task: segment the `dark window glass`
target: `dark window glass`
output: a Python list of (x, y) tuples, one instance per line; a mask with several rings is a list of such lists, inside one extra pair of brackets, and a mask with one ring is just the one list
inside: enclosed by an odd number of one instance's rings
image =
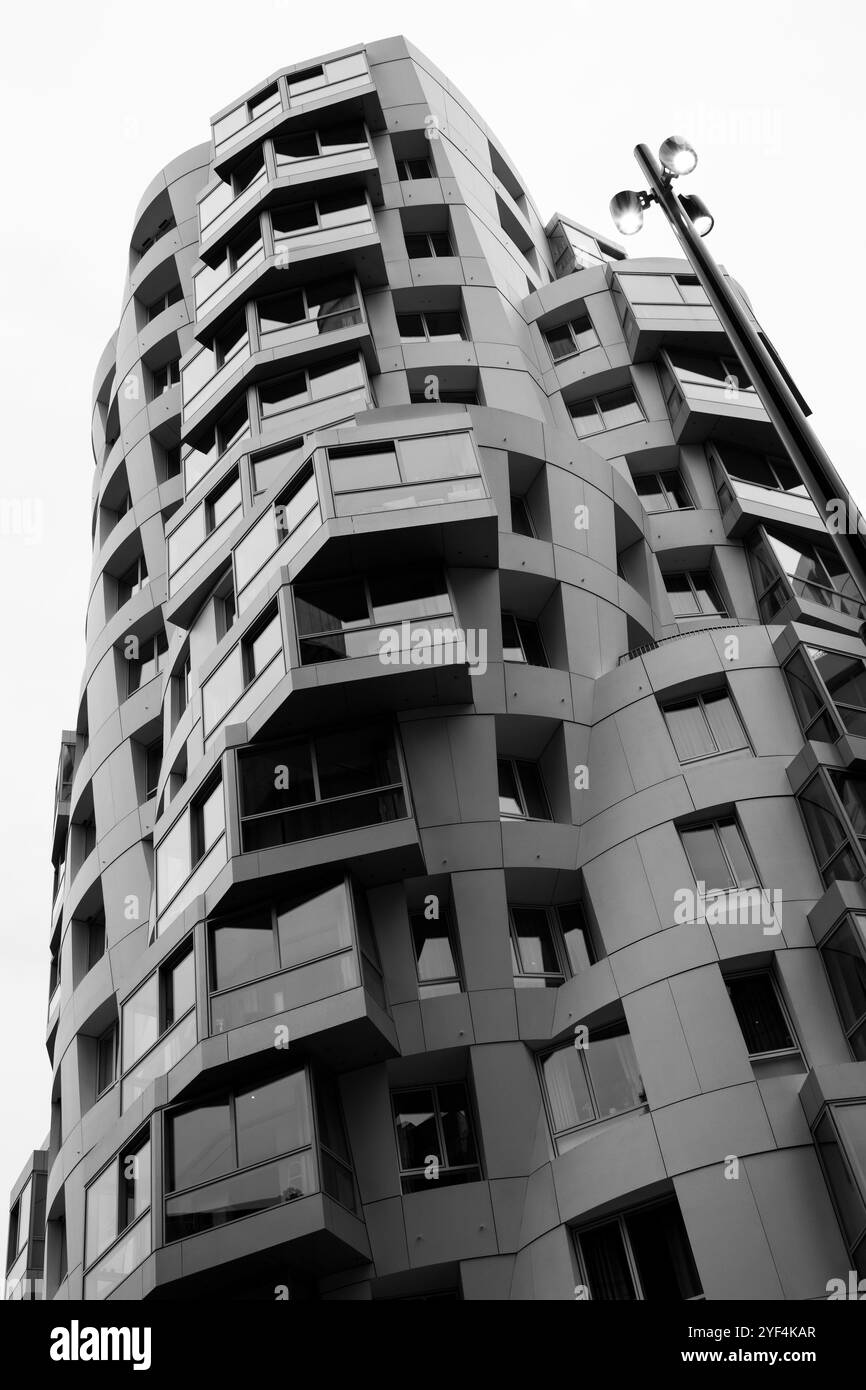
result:
[(191, 1110), (170, 1115), (167, 1119), (168, 1149), (168, 1190), (177, 1190), (196, 1185), (223, 1174), (235, 1167), (235, 1161), (229, 1102), (224, 1100), (196, 1106)]
[(511, 521), (512, 531), (517, 534), (533, 538), (535, 535), (526, 498), (511, 493)]
[(236, 1096), (238, 1166), (244, 1168), (309, 1145), (312, 1141), (312, 1129), (305, 1071), (298, 1072), (260, 1085)]
[(457, 341), (463, 340), (464, 336), (460, 315), (456, 312), (445, 311), (441, 312), (427, 312), (424, 316), (430, 340)]
[(309, 131), (286, 136), (277, 137), (274, 142), (277, 165), (289, 164), (301, 160), (317, 157), (319, 152), (315, 131)]
[(805, 737), (820, 741), (835, 742), (837, 731), (826, 709), (822, 693), (804, 656), (798, 651), (782, 669), (794, 707)]
[(170, 966), (164, 971), (165, 1009), (165, 1029), (169, 1028), (195, 1004), (195, 987), (194, 956), (191, 949), (178, 961)]
[(270, 911), (250, 915), (241, 922), (221, 923), (214, 924), (211, 929), (211, 941), (212, 981), (215, 989), (225, 989), (275, 972), (279, 967)]
[(516, 907), (511, 910), (512, 934), (512, 947), (515, 981), (519, 986), (556, 986), (563, 983), (564, 977), (554, 942), (549, 916), (544, 908)]
[(263, 334), (279, 331), (287, 327), (303, 322), (306, 317), (303, 294), (299, 291), (293, 291), (264, 299), (259, 305), (259, 322)]
[(638, 1298), (630, 1270), (622, 1233), (619, 1222), (614, 1221), (581, 1233), (579, 1239), (590, 1292), (594, 1301), (634, 1301)]
[(727, 988), (750, 1056), (754, 1057), (769, 1053), (792, 1050), (795, 1046), (769, 974), (755, 974), (727, 980)]
[(658, 1302), (691, 1299), (701, 1295), (702, 1289), (680, 1211), (676, 1202), (672, 1201), (634, 1213), (625, 1219), (627, 1230), (645, 1299)]
[(821, 947), (821, 952), (842, 1022), (855, 1057), (861, 1061), (866, 1060), (866, 932), (864, 928), (864, 917), (860, 914), (851, 914), (835, 929)]
[(304, 372), (296, 372), (262, 384), (259, 388), (259, 397), (262, 417), (266, 420), (288, 409), (292, 408), (304, 400), (308, 393), (306, 376)]
[(116, 1053), (117, 1033), (116, 1026), (112, 1025), (110, 1029), (97, 1040), (97, 1095), (101, 1095), (104, 1091), (114, 1083), (116, 1072)]

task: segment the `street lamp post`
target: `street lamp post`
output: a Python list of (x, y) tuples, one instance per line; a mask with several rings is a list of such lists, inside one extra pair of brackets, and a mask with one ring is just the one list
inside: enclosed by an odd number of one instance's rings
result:
[(764, 341), (745, 311), (745, 307), (702, 240), (714, 223), (702, 201), (693, 195), (678, 196), (672, 180), (696, 167), (697, 155), (682, 137), (669, 137), (660, 150), (664, 168), (654, 158), (646, 144), (635, 147), (635, 157), (650, 186), (650, 193), (620, 193), (611, 201), (611, 212), (620, 230), (627, 234), (640, 230), (644, 209), (655, 201), (661, 207), (785, 447), (798, 470), (820, 515), (826, 515), (827, 503), (833, 498), (843, 502), (845, 525), (855, 527), (851, 534), (828, 527), (841, 557), (866, 599), (866, 547), (858, 525), (859, 513), (823, 445), (808, 422), (807, 416)]

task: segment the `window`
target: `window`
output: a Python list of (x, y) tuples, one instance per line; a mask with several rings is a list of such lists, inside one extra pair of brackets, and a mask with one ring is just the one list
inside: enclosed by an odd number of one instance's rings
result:
[(224, 296), (228, 282), (244, 267), (250, 268), (264, 258), (264, 252), (259, 219), (257, 215), (229, 244), (224, 257), (216, 266), (206, 265), (194, 275), (195, 302), (198, 317), (202, 317), (204, 306), (211, 301), (215, 303)]
[(370, 153), (363, 122), (359, 121), (350, 121), (324, 130), (306, 131), (275, 137), (274, 146), (278, 176), (288, 172), (299, 162), (316, 158), (342, 156), (356, 152)]
[[(141, 1219), (149, 1211), (151, 1199), (151, 1164), (149, 1130), (145, 1129), (138, 1134), (85, 1190), (85, 1264), (84, 1295), (86, 1299), (106, 1297), (147, 1255), (150, 1249), (150, 1221)], [(129, 1236), (112, 1250), (118, 1238), (128, 1232)]]
[(850, 913), (835, 927), (821, 944), (820, 950), (842, 1024), (854, 1058), (859, 1061), (866, 1061), (866, 914)]
[(192, 869), (200, 862), (225, 831), (225, 814), (223, 790), (221, 777), (219, 774), (192, 805), (191, 814), (192, 846)]
[(770, 972), (764, 971), (733, 977), (725, 982), (751, 1060), (759, 1060), (791, 1053), (798, 1054), (798, 1050), (774, 981)]
[(703, 1299), (703, 1292), (678, 1203), (674, 1197), (577, 1232), (576, 1242), (580, 1266), (591, 1299), (595, 1301), (690, 1301)]
[[(126, 657), (127, 683), (127, 698), (155, 678), (164, 667), (168, 649), (167, 639), (163, 631), (151, 637), (138, 640), (138, 655)], [(126, 654), (126, 640), (122, 649)]]
[(809, 542), (797, 540), (789, 533), (767, 527), (759, 530), (749, 550), (752, 575), (762, 621), (770, 622), (789, 600), (792, 595), (807, 602), (858, 619), (866, 615), (866, 606), (852, 578), (835, 550), (813, 545)]
[(172, 678), (174, 691), (175, 715), (173, 723), (175, 727), (188, 706), (192, 691), (191, 662), (188, 652), (177, 672)]
[(535, 539), (536, 533), (532, 521), (531, 515), (526, 498), (512, 493), (510, 497), (511, 517), (511, 529), (516, 534)]
[(572, 404), (569, 408), (578, 437), (588, 437), (604, 431), (645, 420), (644, 412), (633, 388), (628, 387), (599, 397)]
[(781, 492), (804, 499), (809, 499), (809, 493), (796, 468), (786, 459), (765, 454), (757, 454), (729, 444), (725, 443), (713, 446), (731, 480), (764, 490)]
[(183, 300), (181, 285), (177, 284), (150, 302), (147, 306), (146, 312), (148, 324), (151, 322), (172, 305)]
[(7, 1270), (13, 1265), (18, 1255), (28, 1245), (30, 1234), (30, 1222), (32, 1191), (32, 1177), (28, 1179), (10, 1213), (7, 1253)]
[(838, 881), (860, 881), (864, 875), (863, 861), (856, 848), (859, 841), (862, 851), (864, 831), (866, 827), (866, 785), (860, 778), (839, 774), (827, 777), (819, 771), (797, 796), (818, 868), (826, 886)]
[(408, 507), (466, 501), (486, 496), (477, 459), (469, 432), (454, 432), (403, 439), (393, 442), (327, 450), (337, 516)]
[(514, 987), (556, 987), (563, 984), (568, 974), (577, 975), (589, 967), (596, 959), (582, 908), (576, 903), (555, 908), (514, 906), (509, 911), (509, 918)]
[(440, 570), (423, 568), (376, 574), (367, 577), (295, 587), (295, 603), (301, 662), (307, 664), (381, 653), (380, 632), (404, 621), (422, 624), (431, 618), (453, 619), (452, 606), (446, 583)]
[(546, 331), (545, 336), (555, 364), (582, 352), (598, 346), (600, 341), (588, 315), (583, 315), (578, 318)]
[(726, 400), (734, 404), (738, 403), (760, 408), (760, 400), (746, 372), (735, 357), (702, 355), (680, 350), (670, 350), (666, 356), (687, 399), (707, 401), (716, 405)]
[(148, 573), (146, 564), (143, 554), (138, 556), (129, 569), (116, 579), (117, 593), (117, 606), (118, 610), (136, 594), (140, 592), (148, 582)]
[(462, 988), (459, 966), (449, 914), (445, 912), (435, 918), (428, 918), (426, 911), (410, 913), (410, 926), (418, 983), (418, 993), (420, 999), (461, 992)]
[(447, 230), (415, 233), (404, 232), (407, 254), (410, 259), (449, 257), (454, 254)]
[(559, 1154), (566, 1152), (581, 1141), (583, 1126), (616, 1117), (645, 1106), (646, 1098), (632, 1042), (624, 1023), (591, 1035), (586, 1047), (577, 1047), (573, 1039), (543, 1057), (540, 1064), (544, 1092), (551, 1129)]
[(314, 739), (298, 739), (271, 746), (249, 748), (238, 755), (243, 851), (248, 852), (406, 817), (407, 805), (393, 733), (386, 726), (370, 725), (320, 735)]
[(121, 1062), (123, 1070), (122, 1110), (126, 1110), (156, 1077), (162, 1076), (196, 1044), (194, 956), (191, 944), (183, 947), (145, 981), (121, 1007)]
[(258, 453), (251, 458), (253, 496), (257, 496), (271, 487), (288, 468), (289, 463), (304, 449), (304, 437), (300, 436), (283, 442), (276, 448)]
[(158, 740), (145, 749), (145, 801), (156, 795), (162, 762), (163, 750), (162, 740)]
[(401, 181), (413, 181), (427, 179), (435, 177), (429, 158), (425, 156), (421, 158), (400, 159), (396, 160), (398, 176)]
[(675, 619), (684, 619), (699, 616), (728, 616), (713, 578), (707, 571), (673, 574), (665, 574), (663, 578)]
[(239, 476), (237, 472), (231, 475), (213, 492), (207, 498), (204, 509), (205, 519), (205, 534), (210, 535), (225, 523), (238, 516), (242, 511), (242, 496)]
[(540, 770), (537, 764), (529, 761), (504, 758), (500, 757), (497, 761), (499, 793), (499, 810), (501, 819), (537, 819), (548, 820), (552, 818)]
[(634, 477), (635, 490), (642, 501), (645, 511), (650, 514), (667, 511), (693, 509), (693, 504), (678, 470), (671, 470), (638, 475)]
[[(820, 670), (823, 656), (829, 656), (831, 665), (839, 662), (843, 667), (849, 664), (845, 658), (809, 647), (797, 650), (782, 669), (794, 708), (805, 739), (826, 742), (835, 742), (839, 736), (840, 731), (831, 712), (832, 707), (823, 683), (818, 677), (812, 663)], [(863, 663), (857, 659), (854, 679), (858, 684), (863, 668)], [(855, 723), (860, 724), (860, 708), (853, 712)], [(862, 727), (866, 732), (866, 711), (864, 709)], [(812, 659), (807, 660), (805, 653)]]
[(219, 146), (231, 137), (236, 135), (252, 122), (273, 114), (280, 110), (282, 105), (278, 84), (272, 84), (255, 97), (244, 103), (213, 123), (213, 137), (215, 146)]
[(399, 335), (403, 342), (423, 342), (427, 341), (448, 342), (461, 341), (467, 338), (459, 311), (426, 311), (421, 313), (398, 313), (396, 317)]
[[(620, 273), (616, 278), (619, 285), (625, 292), (631, 305), (672, 305), (679, 306), (684, 303), (707, 305), (709, 301), (697, 277), (685, 274), (667, 275), (637, 275)], [(654, 317), (671, 317), (662, 314)]]
[(179, 358), (168, 362), (161, 367), (154, 369), (151, 374), (151, 398), (155, 399), (169, 391), (173, 387), (179, 384), (180, 380)]
[(503, 661), (523, 663), (536, 666), (547, 667), (548, 663), (538, 626), (534, 621), (503, 613), (501, 617), (502, 627)]
[(393, 1093), (392, 1098), (402, 1189), (404, 1194), (428, 1190), (431, 1183), (447, 1186), (459, 1183), (481, 1181), (481, 1171), (474, 1135), (474, 1125), (465, 1082), (450, 1082)]
[(712, 821), (705, 825), (680, 829), (680, 836), (696, 882), (704, 884), (707, 894), (750, 890), (761, 886), (748, 848), (736, 818), (732, 816)]
[(96, 1096), (100, 1096), (113, 1085), (116, 1079), (117, 1049), (118, 1032), (116, 1022), (96, 1040)]
[(477, 391), (443, 388), (441, 385), (435, 398), (428, 396), (426, 390), (410, 391), (410, 403), (420, 405), (441, 404), (479, 405), (481, 401)]
[(683, 763), (734, 751), (751, 751), (734, 703), (727, 691), (716, 691), (664, 706), (662, 712), (679, 760)]
[(161, 220), (153, 233), (149, 235), (139, 243), (137, 248), (139, 257), (143, 257), (150, 248), (177, 226), (173, 214), (169, 215)]
[(106, 925), (104, 913), (100, 912), (90, 918), (87, 924), (87, 967), (88, 971), (93, 968), (105, 953), (106, 945)]
[(316, 1087), (316, 1107), (320, 1147), (321, 1183), (317, 1180), (314, 1144), (313, 1094), (308, 1073), (302, 1068), (287, 1075), (166, 1115), (166, 1242), (193, 1235), (324, 1190), (351, 1210), (355, 1209), (355, 1188), (339, 1103), (333, 1084), (324, 1077)]
[(866, 1276), (866, 1151), (866, 1105), (858, 1103), (826, 1105), (814, 1130), (815, 1144), (854, 1268), (860, 1276)]
[(259, 407), (262, 420), (266, 422), (299, 406), (344, 393), (365, 390), (366, 377), (361, 360), (356, 355), (335, 359), (276, 378), (261, 384), (258, 389)]
[[(373, 226), (367, 194), (361, 189), (319, 196), (315, 201), (274, 208), (270, 214), (275, 248), (278, 254), (282, 244), (293, 242), (301, 246), (310, 240), (333, 240), (321, 234), (337, 231), (339, 239), (351, 235), (360, 235)], [(344, 230), (355, 227), (354, 233)]]
[(363, 322), (360, 298), (354, 278), (347, 275), (279, 294), (260, 301), (257, 306), (262, 348), (284, 342), (309, 337), (311, 328), (322, 334), (352, 326)]

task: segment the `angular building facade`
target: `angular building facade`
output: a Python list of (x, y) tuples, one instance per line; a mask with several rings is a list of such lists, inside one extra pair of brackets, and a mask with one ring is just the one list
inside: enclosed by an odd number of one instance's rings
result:
[(698, 282), (682, 260), (638, 259), (563, 215), (543, 223), (505, 151), (459, 91), (403, 38), (283, 68), (213, 118), (211, 141), (178, 157), (148, 186), (135, 217), (121, 320), (97, 367), (93, 404), (93, 566), (87, 606), (87, 659), (76, 726), (63, 735), (55, 804), (47, 1045), (53, 1068), (50, 1135), (12, 1190), (6, 1295), (60, 1299), (815, 1299), (866, 1261), (866, 693), (863, 578), (844, 567), (825, 509), (798, 477)]

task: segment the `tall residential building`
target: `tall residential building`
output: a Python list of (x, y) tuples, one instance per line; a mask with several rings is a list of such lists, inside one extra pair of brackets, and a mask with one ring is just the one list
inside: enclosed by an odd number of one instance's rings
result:
[(637, 258), (563, 214), (543, 223), (507, 153), (450, 81), (402, 37), (279, 69), (212, 119), (212, 141), (177, 157), (148, 186), (134, 219), (122, 318), (97, 367), (93, 399), (93, 559), (81, 704), (61, 749), (55, 804), (47, 1045), (53, 1068), (50, 1135), (12, 1191), (7, 1295), (105, 1299), (813, 1299), (866, 1263), (866, 689), (863, 595), (841, 561), (822, 499), (804, 487), (687, 263)]

